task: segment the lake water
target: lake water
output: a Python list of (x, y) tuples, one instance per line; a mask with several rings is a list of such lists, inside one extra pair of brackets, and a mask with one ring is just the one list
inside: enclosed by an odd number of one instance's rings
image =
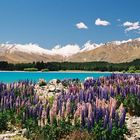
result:
[(25, 80), (29, 79), (30, 80), (37, 81), (41, 78), (46, 79), (44, 80), (48, 81), (52, 79), (61, 79), (59, 80), (66, 79), (70, 79), (77, 78), (81, 80), (83, 80), (87, 77), (92, 77), (97, 78), (101, 76), (108, 76), (112, 73), (105, 73), (101, 72), (97, 73), (96, 71), (96, 73), (92, 72), (0, 72), (0, 82), (12, 82), (20, 80)]

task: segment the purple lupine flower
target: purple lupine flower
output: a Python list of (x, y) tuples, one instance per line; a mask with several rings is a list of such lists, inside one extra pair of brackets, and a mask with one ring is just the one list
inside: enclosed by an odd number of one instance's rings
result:
[(43, 108), (41, 104), (38, 109), (39, 109), (38, 112), (39, 118), (41, 118), (42, 110)]
[(108, 95), (107, 90), (108, 89), (104, 88), (102, 90), (103, 94), (102, 92), (103, 96), (103, 98), (107, 100), (108, 100)]
[(93, 96), (91, 92), (89, 94), (88, 102), (91, 102), (93, 98)]
[(106, 114), (107, 124), (109, 121), (109, 115), (110, 113), (108, 109), (106, 109), (106, 113), (105, 116)]
[(48, 119), (49, 116), (50, 106), (48, 105), (46, 109), (46, 115)]
[(108, 131), (111, 132), (112, 130), (112, 119), (110, 119), (109, 122)]
[(91, 123), (91, 121), (88, 117), (87, 122), (88, 131), (90, 131), (92, 126)]
[(105, 115), (103, 123), (103, 128), (105, 129), (107, 125), (108, 121), (108, 117)]
[(114, 95), (114, 90), (112, 86), (110, 88), (110, 95), (113, 99)]
[(85, 117), (88, 117), (88, 109), (86, 105), (85, 104), (84, 113)]
[(96, 108), (96, 115), (95, 117), (97, 124), (100, 118), (99, 109), (100, 108)]
[(115, 114), (115, 125), (118, 126), (119, 119), (119, 115), (117, 111)]
[(84, 110), (82, 110), (81, 115), (81, 124), (83, 128), (85, 125), (85, 119), (84, 114)]
[(115, 117), (115, 107), (112, 107), (111, 114), (112, 112), (111, 117), (113, 120)]
[(120, 128), (121, 127), (123, 126), (125, 122), (126, 110), (124, 108), (121, 113), (119, 124)]
[(71, 103), (70, 99), (68, 99), (66, 105), (66, 113), (68, 116), (71, 112)]
[(94, 127), (94, 115), (92, 111), (90, 114), (91, 126)]

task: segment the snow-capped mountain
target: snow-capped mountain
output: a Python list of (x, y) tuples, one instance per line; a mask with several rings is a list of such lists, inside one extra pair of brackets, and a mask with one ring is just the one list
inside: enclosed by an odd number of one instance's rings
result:
[(136, 59), (140, 59), (140, 38), (136, 38), (138, 39), (131, 39), (124, 41), (118, 41), (108, 42), (103, 45), (100, 46), (95, 49), (89, 51), (85, 51), (74, 55), (70, 57), (69, 56), (69, 61), (74, 62), (83, 62), (100, 61), (105, 61), (114, 63), (118, 63), (132, 61)]
[(0, 51), (12, 53), (17, 52), (29, 53), (32, 54), (32, 53), (36, 53), (41, 55), (42, 53), (42, 55), (45, 54), (53, 55), (53, 52), (51, 51), (40, 47), (39, 45), (30, 43), (28, 44), (23, 45), (21, 44), (11, 44), (5, 43), (7, 44), (1, 44), (0, 47)]
[(132, 39), (128, 39), (128, 40), (117, 41), (107, 42), (107, 44), (109, 44), (120, 45), (124, 43), (132, 42)]
[[(123, 62), (132, 60), (138, 58), (140, 58), (140, 38), (137, 38), (132, 40), (132, 39), (120, 41), (116, 41), (108, 42), (103, 44), (99, 44), (93, 43), (90, 41), (86, 42), (81, 48), (79, 45), (75, 44), (74, 45), (70, 44), (62, 46), (61, 45), (57, 45), (53, 48), (49, 50), (41, 47), (39, 45), (30, 43), (25, 45), (19, 44), (14, 44), (10, 43), (0, 44), (0, 61), (3, 60), (16, 63), (21, 62), (46, 61), (44, 62), (51, 61), (75, 61), (79, 62), (88, 61), (99, 61), (118, 62)], [(117, 57), (117, 52), (119, 53)]]
[(89, 51), (97, 48), (98, 47), (103, 46), (101, 45), (105, 45), (101, 43), (102, 44), (91, 43), (91, 41), (87, 41), (89, 42), (86, 42), (80, 51), (80, 52)]
[(45, 49), (36, 44), (31, 44), (31, 43), (23, 45), (21, 44), (11, 44), (5, 43), (7, 44), (0, 44), (0, 61), (6, 61), (14, 63), (20, 63), (24, 62), (24, 63), (36, 61), (45, 61), (43, 62), (52, 61), (62, 61), (63, 59), (64, 58), (60, 55), (54, 54), (51, 50)]
[(52, 54), (55, 54), (53, 55), (57, 54), (62, 55), (64, 57), (68, 57), (75, 54), (80, 52), (80, 47), (79, 46), (75, 44), (76, 45), (67, 44), (69, 45), (63, 46), (58, 45), (56, 46), (51, 50)]

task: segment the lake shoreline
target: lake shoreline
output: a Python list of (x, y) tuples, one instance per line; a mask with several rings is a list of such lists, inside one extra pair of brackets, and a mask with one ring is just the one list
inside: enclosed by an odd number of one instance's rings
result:
[(38, 73), (55, 73), (59, 72), (62, 73), (60, 72), (65, 73), (121, 73), (123, 72), (113, 71), (115, 72), (105, 71), (88, 71), (74, 70), (70, 70), (62, 71), (64, 70), (56, 71), (49, 71), (45, 72), (39, 71), (7, 71), (3, 70), (5, 71), (0, 70), (0, 72), (23, 72), (27, 73), (25, 72)]

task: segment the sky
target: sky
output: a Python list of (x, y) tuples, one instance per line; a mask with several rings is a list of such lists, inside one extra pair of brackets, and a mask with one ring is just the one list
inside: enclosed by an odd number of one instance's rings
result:
[(5, 42), (26, 44), (27, 43), (33, 43), (38, 44), (43, 47), (50, 49), (57, 45), (63, 46), (69, 44), (77, 44), (81, 46), (90, 40), (91, 42), (100, 43), (104, 43), (109, 41), (118, 40), (126, 40), (132, 38), (136, 38), (140, 37), (140, 0), (0, 0), (0, 43), (5, 43)]

